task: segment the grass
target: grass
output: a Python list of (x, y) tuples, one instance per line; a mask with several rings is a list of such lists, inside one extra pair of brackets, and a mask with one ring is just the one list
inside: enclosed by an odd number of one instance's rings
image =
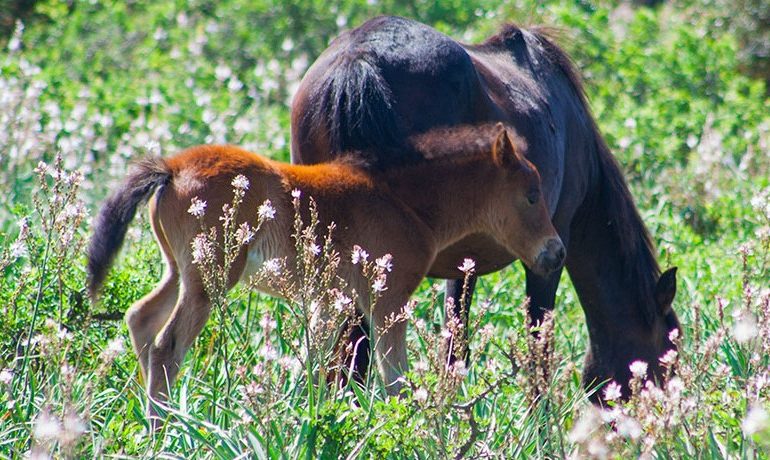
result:
[[(37, 16), (0, 46), (0, 183), (7, 192), (0, 201), (0, 456), (65, 457), (313, 458), (560, 457), (766, 458), (770, 446), (768, 388), (770, 384), (770, 159), (770, 106), (763, 83), (741, 75), (736, 58), (737, 40), (711, 20), (719, 15), (696, 2), (665, 3), (656, 10), (641, 8), (623, 16), (614, 2), (371, 2), (245, 2), (233, 0), (214, 3), (88, 2), (38, 2)], [(187, 356), (163, 430), (151, 435), (144, 415), (146, 399), (123, 321), (114, 319), (157, 283), (163, 268), (144, 217), (137, 220), (96, 306), (86, 300), (83, 249), (91, 218), (104, 195), (123, 176), (127, 162), (151, 148), (167, 153), (196, 143), (229, 141), (280, 159), (288, 159), (288, 98), (305, 69), (340, 29), (352, 27), (378, 12), (404, 14), (432, 24), (457, 37), (473, 41), (491, 33), (503, 20), (542, 22), (562, 28), (562, 40), (583, 73), (597, 121), (623, 166), (643, 216), (656, 241), (662, 267), (679, 266), (679, 285), (674, 307), (684, 325), (676, 375), (661, 390), (641, 386), (632, 400), (599, 413), (588, 404), (579, 378), (587, 338), (580, 305), (566, 275), (559, 288), (552, 333), (554, 354), (545, 357), (526, 329), (524, 279), (519, 265), (482, 278), (472, 313), (472, 363), (467, 370), (443, 367), (438, 352), (444, 317), (440, 289), (429, 279), (417, 291), (409, 341), (412, 372), (403, 399), (387, 398), (380, 383), (334, 390), (314, 383), (313, 373), (329, 359), (322, 353), (313, 359), (295, 343), (306, 337), (308, 320), (297, 305), (236, 288), (225, 300)], [(552, 378), (544, 381), (533, 374), (533, 362), (553, 367)]]

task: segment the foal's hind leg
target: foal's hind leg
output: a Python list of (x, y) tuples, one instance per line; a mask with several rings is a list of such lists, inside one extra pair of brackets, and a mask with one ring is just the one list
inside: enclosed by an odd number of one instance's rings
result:
[(166, 322), (173, 309), (178, 297), (178, 275), (175, 270), (170, 270), (154, 290), (131, 306), (126, 312), (125, 317), (128, 327), (132, 344), (140, 365), (142, 376), (146, 382), (148, 381), (149, 363), (149, 349), (156, 336)]
[[(180, 295), (174, 308), (166, 323), (157, 335), (149, 350), (149, 373), (147, 389), (151, 399), (162, 401), (168, 397), (170, 387), (174, 382), (186, 353), (204, 326), (210, 314), (211, 305), (195, 267), (188, 267), (188, 273), (183, 278)], [(149, 410), (151, 416), (156, 414), (151, 403)]]

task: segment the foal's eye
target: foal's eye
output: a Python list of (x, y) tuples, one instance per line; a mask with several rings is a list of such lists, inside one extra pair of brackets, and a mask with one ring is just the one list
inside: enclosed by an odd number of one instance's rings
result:
[(527, 193), (527, 199), (530, 205), (534, 205), (539, 200), (540, 196), (540, 191), (538, 190), (532, 190)]

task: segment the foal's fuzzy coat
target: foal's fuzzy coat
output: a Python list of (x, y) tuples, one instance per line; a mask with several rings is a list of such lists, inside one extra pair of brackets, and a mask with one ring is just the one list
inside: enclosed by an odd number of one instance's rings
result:
[[(344, 256), (339, 274), (358, 292), (367, 292), (367, 281), (351, 264), (348, 251), (357, 243), (375, 256), (391, 253), (395, 265), (388, 277), (388, 285), (372, 314), (366, 304), (357, 305), (378, 335), (387, 317), (401, 309), (430, 268), (438, 251), (471, 234), (485, 234), (534, 270), (547, 272), (561, 267), (565, 251), (552, 225), (540, 192), (540, 178), (535, 168), (517, 152), (512, 138), (500, 124), (490, 136), (490, 129), (478, 131), (467, 155), (442, 157), (441, 152), (433, 152), (431, 161), (386, 172), (373, 172), (363, 167), (339, 162), (309, 166), (296, 166), (272, 161), (232, 146), (199, 146), (167, 159), (149, 158), (139, 162), (120, 188), (106, 201), (96, 221), (89, 252), (90, 293), (95, 297), (139, 204), (153, 197), (149, 203), (152, 228), (168, 267), (164, 278), (152, 292), (135, 303), (125, 314), (131, 337), (151, 398), (163, 398), (178, 372), (182, 359), (208, 319), (211, 307), (197, 266), (193, 264), (191, 242), (200, 231), (200, 222), (188, 212), (193, 197), (206, 201), (210, 210), (219, 210), (232, 198), (232, 178), (244, 174), (250, 183), (240, 208), (238, 221), (256, 223), (258, 206), (269, 198), (276, 210), (276, 219), (267, 223), (250, 244), (241, 250), (229, 273), (229, 287), (258, 270), (261, 263), (271, 258), (285, 257), (290, 261), (297, 255), (291, 238), (293, 218), (290, 190), (297, 189), (315, 199), (322, 223), (335, 222), (334, 245)], [(399, 390), (397, 380), (407, 368), (405, 338), (406, 324), (401, 321), (373, 340), (379, 370), (391, 393)], [(220, 226), (214, 211), (203, 216), (205, 227)], [(451, 209), (464, 208), (467, 219), (457, 220)], [(441, 142), (427, 142), (417, 139), (424, 148), (440, 148)], [(404, 205), (401, 197), (414, 196), (412, 208)], [(368, 302), (367, 296), (359, 296), (359, 302)]]

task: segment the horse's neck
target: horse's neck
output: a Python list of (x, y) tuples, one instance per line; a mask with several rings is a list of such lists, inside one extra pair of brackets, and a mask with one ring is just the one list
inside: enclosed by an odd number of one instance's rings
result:
[(484, 171), (489, 171), (489, 165), (482, 161), (467, 161), (457, 162), (438, 160), (388, 173), (383, 176), (392, 193), (416, 214), (432, 231), (437, 242), (442, 246), (450, 244), (469, 234), (479, 232), (485, 233), (489, 231), (485, 212), (488, 200), (495, 192), (489, 188), (491, 184), (484, 178)]

